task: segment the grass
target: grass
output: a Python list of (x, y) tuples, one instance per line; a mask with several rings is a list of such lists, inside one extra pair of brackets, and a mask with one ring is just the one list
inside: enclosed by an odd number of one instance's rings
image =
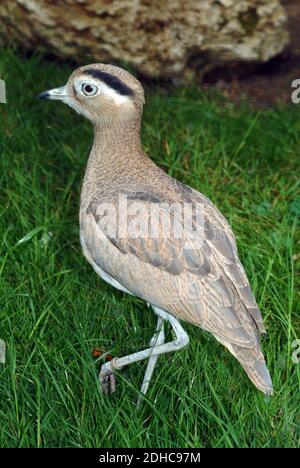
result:
[(44, 61), (39, 56), (25, 58), (3, 49), (0, 53), (0, 77), (7, 81), (8, 104), (0, 105), (1, 203), (0, 211), (1, 239), (0, 264), (1, 281), (0, 314), (0, 337), (8, 343), (7, 365), (0, 365), (0, 447), (295, 447), (300, 445), (300, 365), (292, 362), (293, 340), (300, 338), (298, 293), (296, 270), (299, 266), (299, 240), (296, 236), (300, 211), (299, 176), (300, 130), (299, 109), (295, 106), (257, 111), (251, 110), (246, 103), (237, 109), (220, 95), (203, 94), (200, 89), (160, 90), (155, 87), (148, 91), (143, 128), (143, 142), (149, 154), (171, 174), (209, 196), (229, 219), (237, 236), (239, 251), (268, 328), (268, 334), (263, 340), (263, 349), (274, 381), (275, 393), (270, 399), (257, 391), (233, 357), (207, 333), (191, 326), (186, 326), (191, 342), (187, 349), (160, 358), (153, 382), (140, 412), (136, 411), (135, 404), (146, 363), (135, 364), (119, 377), (116, 395), (108, 398), (99, 393), (97, 379), (101, 359), (94, 361), (91, 350), (98, 345), (117, 357), (147, 347), (155, 327), (155, 317), (142, 301), (116, 291), (98, 278), (81, 254), (78, 232), (78, 215), (80, 188), (92, 138), (92, 131), (88, 123), (60, 103), (38, 101), (34, 96), (44, 90), (64, 83), (72, 70), (66, 65)]

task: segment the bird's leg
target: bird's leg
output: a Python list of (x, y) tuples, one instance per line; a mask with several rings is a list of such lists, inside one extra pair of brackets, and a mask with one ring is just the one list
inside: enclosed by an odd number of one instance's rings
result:
[[(138, 399), (137, 406), (139, 406), (142, 400), (142, 396), (146, 394), (157, 362), (158, 355), (152, 353), (149, 358), (147, 366), (142, 385), (141, 390), (141, 394)], [(164, 328), (164, 320), (162, 317), (158, 317), (156, 332), (150, 341), (150, 345), (153, 349), (157, 346), (164, 344), (165, 339)]]
[(124, 357), (114, 359), (102, 365), (99, 377), (100, 382), (104, 391), (107, 389), (108, 380), (115, 370), (119, 370), (123, 367), (150, 357), (182, 349), (184, 347), (189, 343), (189, 337), (177, 319), (173, 316), (159, 309), (154, 308), (155, 312), (164, 319), (168, 321), (172, 327), (176, 337), (176, 339), (171, 342), (159, 345)]

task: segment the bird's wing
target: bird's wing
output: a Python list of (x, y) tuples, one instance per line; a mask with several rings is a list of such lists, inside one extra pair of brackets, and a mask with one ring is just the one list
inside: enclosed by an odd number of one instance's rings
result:
[[(91, 202), (88, 209), (98, 227), (121, 254), (128, 257), (132, 255), (138, 259), (140, 278), (146, 290), (148, 282), (143, 280), (143, 269), (149, 271), (146, 265), (153, 267), (151, 275), (157, 277), (157, 288), (165, 288), (166, 304), (172, 304), (172, 295), (178, 290), (183, 291), (182, 300), (173, 301), (173, 305), (165, 309), (177, 316), (193, 323), (197, 323), (221, 339), (242, 346), (251, 347), (257, 343), (257, 332), (254, 322), (260, 330), (264, 331), (262, 317), (255, 301), (243, 268), (238, 258), (234, 236), (226, 220), (212, 203), (196, 191), (183, 186), (188, 195), (182, 198), (183, 188), (181, 188), (179, 199), (164, 200), (163, 207), (161, 197), (145, 192), (134, 192), (126, 194), (127, 209), (126, 230), (120, 233), (110, 229), (112, 220), (105, 215), (99, 214), (96, 201)], [(192, 214), (192, 224), (184, 224), (184, 216), (180, 216), (174, 207), (184, 207), (185, 202), (188, 207), (187, 213)], [(157, 223), (157, 214), (163, 219), (169, 217), (171, 226), (176, 225), (180, 231), (179, 236), (171, 229), (166, 232), (163, 223)], [(122, 215), (116, 201), (117, 225), (120, 226)], [(151, 296), (144, 290), (142, 296), (151, 303)], [(186, 288), (193, 289), (194, 298), (184, 292)], [(206, 311), (204, 320), (200, 310), (204, 304)], [(124, 278), (115, 278), (126, 287)], [(188, 311), (185, 316), (180, 312), (183, 308)], [(150, 230), (154, 225), (156, 230), (153, 234)], [(198, 218), (195, 212), (200, 213)]]
[[(187, 199), (193, 200), (197, 203), (202, 203), (205, 207), (206, 215), (208, 219), (208, 224), (213, 224), (214, 239), (212, 239), (213, 249), (218, 253), (219, 260), (222, 266), (225, 278), (229, 280), (240, 298), (242, 303), (247, 309), (254, 320), (260, 332), (265, 333), (266, 331), (261, 314), (253, 294), (245, 271), (239, 259), (238, 254), (235, 237), (231, 227), (226, 219), (209, 199), (199, 192), (176, 181), (181, 185), (186, 194)], [(227, 256), (224, 246), (225, 244), (228, 252)], [(224, 256), (226, 260), (224, 262)]]

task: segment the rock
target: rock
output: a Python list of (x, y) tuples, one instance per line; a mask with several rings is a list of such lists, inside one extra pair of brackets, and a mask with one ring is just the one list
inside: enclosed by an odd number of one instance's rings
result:
[(279, 0), (164, 0), (72, 0), (49, 2), (49, 0), (13, 0), (0, 3), (0, 39), (3, 44), (13, 41), (28, 49), (39, 49), (62, 58), (70, 58), (83, 64), (92, 61), (120, 63), (127, 63), (147, 75), (186, 78), (201, 74), (213, 67), (235, 62), (265, 62), (283, 51), (289, 40), (287, 29), (287, 16)]

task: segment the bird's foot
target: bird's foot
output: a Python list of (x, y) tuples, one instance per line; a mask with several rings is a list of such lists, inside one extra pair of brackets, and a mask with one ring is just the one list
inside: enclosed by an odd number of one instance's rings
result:
[(104, 394), (112, 394), (115, 392), (116, 386), (116, 380), (113, 371), (107, 372), (108, 371), (102, 372), (102, 370), (101, 370), (99, 375), (99, 379), (101, 387), (102, 390)]
[(99, 376), (99, 379), (102, 391), (106, 394), (112, 394), (115, 392), (116, 386), (116, 380), (114, 372), (114, 370), (118, 370), (121, 368), (117, 366), (117, 358), (113, 358), (113, 359), (109, 361), (102, 365)]

